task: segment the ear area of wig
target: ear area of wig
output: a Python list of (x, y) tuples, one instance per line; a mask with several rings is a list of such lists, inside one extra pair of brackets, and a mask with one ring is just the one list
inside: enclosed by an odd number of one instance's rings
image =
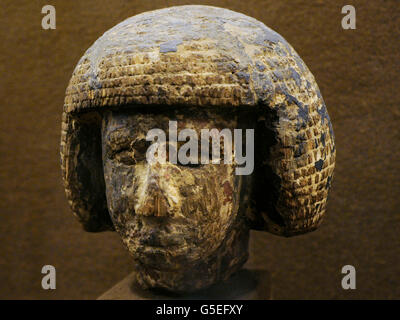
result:
[(271, 219), (268, 214), (262, 212), (261, 215), (263, 217), (264, 223), (262, 229), (263, 230), (275, 235), (280, 236), (287, 237), (291, 237), (308, 233), (314, 231), (318, 228), (322, 221), (322, 219), (315, 223), (309, 224), (310, 225), (301, 224), (293, 226), (293, 225), (278, 224)]
[(253, 180), (252, 213), (249, 217), (251, 229), (266, 231), (276, 235), (288, 237), (307, 233), (316, 230), (320, 225), (325, 214), (328, 196), (332, 182), (335, 163), (336, 151), (332, 126), (324, 102), (320, 99), (319, 104), (314, 107), (309, 114), (306, 121), (300, 125), (301, 115), (296, 115), (292, 121), (285, 121), (291, 116), (286, 112), (291, 107), (290, 103), (279, 111), (275, 108), (258, 123), (256, 129), (256, 144), (257, 156), (255, 160), (256, 173)]
[(97, 112), (89, 112), (91, 113), (76, 115), (63, 113), (61, 140), (61, 163), (64, 185), (67, 198), (70, 206), (74, 214), (82, 225), (84, 230), (90, 232), (112, 231), (114, 228), (108, 212), (106, 198), (104, 179), (102, 162), (101, 133), (100, 129), (101, 119)]
[[(290, 237), (305, 234), (314, 231), (319, 227), (323, 220), (323, 216), (322, 216), (317, 213), (315, 215), (315, 219), (305, 219), (307, 220), (299, 219), (298, 221), (286, 219), (279, 214), (276, 209), (271, 206), (268, 208), (260, 209), (252, 209), (253, 214), (248, 214), (248, 224), (251, 229), (259, 231), (263, 231), (268, 232), (275, 235), (285, 237)], [(286, 214), (283, 216), (296, 216), (296, 214)], [(263, 210), (269, 210), (267, 211), (261, 211)]]

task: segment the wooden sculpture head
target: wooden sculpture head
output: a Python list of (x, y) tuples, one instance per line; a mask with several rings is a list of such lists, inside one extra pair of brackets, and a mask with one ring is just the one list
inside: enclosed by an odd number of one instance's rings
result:
[[(137, 264), (137, 274), (139, 282), (146, 287), (158, 286), (181, 291), (204, 287), (217, 281), (221, 272), (225, 277), (237, 270), (248, 259), (247, 247), (249, 228), (246, 222), (245, 210), (249, 204), (251, 175), (235, 175), (236, 162), (226, 164), (222, 161), (218, 164), (212, 158), (212, 150), (207, 155), (209, 163), (200, 163), (202, 146), (212, 147), (212, 141), (200, 141), (204, 130), (233, 130), (249, 124), (245, 118), (239, 119), (239, 115), (218, 112), (206, 109), (200, 110), (190, 107), (183, 110), (179, 108), (154, 112), (134, 110), (110, 111), (103, 114), (102, 137), (103, 164), (108, 208), (114, 225)], [(154, 127), (166, 133), (166, 155), (172, 155), (171, 151), (182, 152), (183, 141), (181, 131), (187, 129), (192, 130), (192, 141), (198, 144), (197, 153), (192, 155), (191, 163), (182, 163), (182, 157), (177, 157), (177, 161), (149, 162), (146, 156), (151, 144), (146, 138)], [(221, 137), (220, 148), (228, 147)], [(171, 120), (176, 120), (176, 131), (171, 125)], [(223, 158), (224, 150), (218, 154)], [(171, 135), (176, 135), (178, 139), (174, 139)]]
[[(62, 167), (66, 193), (73, 211), (87, 231), (116, 230), (135, 260), (138, 284), (146, 288), (161, 288), (177, 292), (193, 291), (227, 278), (247, 261), (249, 229), (264, 230), (279, 235), (290, 236), (313, 231), (321, 223), (333, 174), (335, 155), (333, 131), (323, 99), (313, 76), (292, 47), (279, 35), (255, 19), (229, 10), (205, 6), (180, 6), (144, 13), (128, 19), (108, 31), (88, 49), (77, 65), (67, 88), (63, 116), (61, 149)], [(164, 154), (164, 161), (149, 161), (148, 155), (153, 142), (158, 142), (157, 156)], [(149, 139), (149, 133), (155, 130), (165, 135), (165, 140)], [(184, 161), (178, 156), (181, 152), (191, 157), (210, 161)], [(188, 139), (199, 143), (198, 149), (184, 149)], [(220, 159), (208, 158), (213, 152), (216, 140)], [(233, 141), (217, 135), (223, 131), (232, 133)], [(247, 153), (248, 159), (245, 170), (239, 156)], [(202, 129), (214, 133), (206, 139), (202, 136)], [(229, 153), (232, 146), (232, 162), (223, 162)], [(183, 130), (190, 130), (190, 135), (178, 135)], [(243, 133), (239, 142), (235, 130)]]

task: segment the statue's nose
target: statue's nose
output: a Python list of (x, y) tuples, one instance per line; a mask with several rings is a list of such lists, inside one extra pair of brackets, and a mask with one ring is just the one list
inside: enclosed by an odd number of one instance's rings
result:
[(135, 206), (135, 213), (138, 215), (150, 216), (161, 217), (165, 217), (169, 215), (169, 206), (168, 202), (164, 193), (160, 188), (157, 182), (153, 180), (153, 181), (145, 186), (141, 196), (138, 197), (138, 200)]
[(136, 214), (140, 215), (149, 216), (164, 217), (169, 215), (168, 210), (168, 204), (164, 196), (158, 192), (157, 192), (150, 195), (146, 196), (146, 198), (142, 203), (138, 205), (135, 209)]

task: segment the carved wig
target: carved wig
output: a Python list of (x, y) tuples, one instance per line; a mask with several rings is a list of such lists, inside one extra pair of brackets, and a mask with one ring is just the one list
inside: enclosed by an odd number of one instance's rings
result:
[(257, 144), (252, 192), (252, 207), (248, 213), (248, 222), (251, 228), (288, 236), (309, 232), (318, 227), (324, 214), (335, 163), (335, 148), (333, 131), (325, 104), (313, 75), (292, 47), (278, 34), (255, 19), (229, 10), (206, 6), (179, 6), (140, 14), (125, 20), (103, 34), (85, 53), (78, 63), (67, 88), (62, 118), (61, 163), (66, 194), (73, 212), (87, 231), (95, 232), (114, 229), (107, 209), (102, 161), (101, 140), (101, 125), (102, 111), (107, 109), (166, 106), (177, 107), (248, 108), (259, 114), (258, 121), (254, 124)]

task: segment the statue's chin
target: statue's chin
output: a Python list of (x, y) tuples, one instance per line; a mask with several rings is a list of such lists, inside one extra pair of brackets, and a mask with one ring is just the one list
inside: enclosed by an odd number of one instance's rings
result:
[(219, 248), (206, 257), (194, 255), (192, 250), (185, 248), (186, 255), (181, 252), (177, 255), (175, 259), (171, 259), (171, 255), (177, 252), (172, 250), (168, 253), (168, 248), (154, 248), (144, 247), (138, 248), (138, 252), (131, 252), (135, 262), (136, 280), (138, 285), (144, 289), (160, 289), (177, 293), (182, 293), (191, 292), (206, 288), (220, 281), (226, 280), (234, 273), (239, 270), (248, 259), (247, 240), (239, 236), (235, 241), (226, 243), (225, 241)]
[(142, 265), (136, 268), (136, 281), (139, 286), (144, 289), (160, 289), (176, 293), (181, 293), (195, 291), (209, 286), (216, 281), (215, 277), (210, 277), (206, 278), (204, 274), (200, 277), (196, 274), (198, 273), (192, 270), (196, 270), (196, 266), (187, 267), (180, 270), (160, 270), (147, 268)]
[(181, 265), (180, 267), (173, 270), (167, 270), (167, 268), (163, 270), (148, 267), (140, 263), (136, 264), (136, 283), (143, 289), (157, 289), (176, 294), (192, 292), (202, 289), (204, 289), (220, 281), (226, 280), (234, 273), (240, 269), (247, 260), (247, 253), (237, 259), (233, 264), (228, 267), (222, 267), (220, 263), (216, 261), (210, 263), (206, 263), (202, 261), (197, 264), (191, 265)]
[(198, 250), (189, 248), (186, 246), (160, 247), (141, 246), (129, 251), (132, 257), (133, 257), (138, 269), (143, 269), (144, 271), (151, 270), (155, 270), (166, 273), (172, 272), (177, 273), (183, 273), (189, 268), (197, 268), (197, 266), (202, 264), (209, 259), (196, 252)]

